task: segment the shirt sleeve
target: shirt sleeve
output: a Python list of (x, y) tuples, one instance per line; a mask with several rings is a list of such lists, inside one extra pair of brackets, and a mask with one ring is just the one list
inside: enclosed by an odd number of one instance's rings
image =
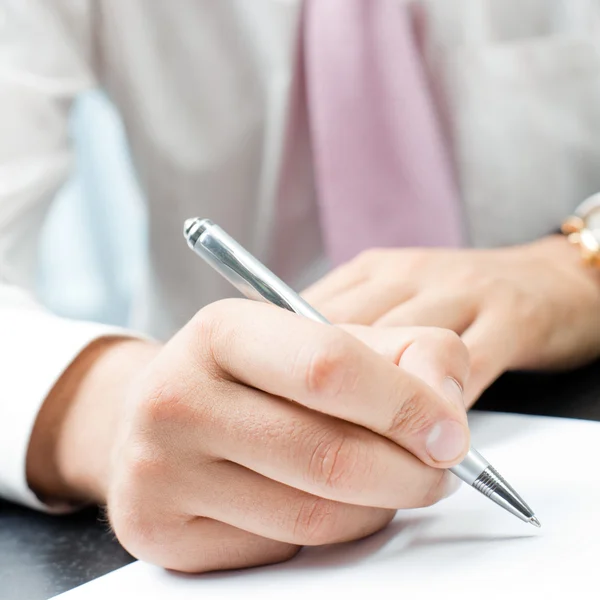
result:
[(122, 332), (99, 324), (71, 321), (55, 316), (38, 304), (33, 294), (40, 232), (49, 206), (57, 191), (69, 175), (73, 159), (68, 134), (69, 109), (76, 95), (95, 85), (88, 41), (90, 12), (87, 0), (0, 0), (0, 356), (0, 496), (38, 508), (45, 508), (27, 486), (25, 465), (30, 436), (40, 408), (56, 381), (78, 354), (96, 338)]
[(0, 290), (0, 329), (1, 335), (0, 344), (0, 496), (38, 509), (61, 511), (65, 507), (44, 505), (28, 487), (26, 479), (26, 459), (31, 433), (41, 406), (58, 379), (80, 352), (96, 339), (106, 336), (132, 336), (127, 331), (98, 324), (67, 320), (52, 315), (21, 296), (21, 291), (2, 286)]

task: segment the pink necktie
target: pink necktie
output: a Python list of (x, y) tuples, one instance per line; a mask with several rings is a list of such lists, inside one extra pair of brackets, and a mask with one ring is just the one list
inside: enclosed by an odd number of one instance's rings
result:
[(308, 107), (323, 232), (328, 252), (334, 264), (338, 264), (371, 247), (428, 246), (460, 246), (463, 239), (459, 201), (415, 42), (405, 0), (305, 0), (304, 57)]

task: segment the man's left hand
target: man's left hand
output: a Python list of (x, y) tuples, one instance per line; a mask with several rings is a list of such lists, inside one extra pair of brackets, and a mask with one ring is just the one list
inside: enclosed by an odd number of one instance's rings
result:
[(465, 397), (471, 406), (487, 387), (505, 371), (515, 369), (530, 370), (574, 368), (600, 357), (600, 273), (582, 263), (578, 252), (563, 236), (550, 236), (530, 245), (492, 250), (403, 249), (369, 251), (331, 273), (304, 293), (304, 297), (334, 323), (354, 323), (381, 326), (430, 326), (450, 329), (461, 335), (471, 354), (471, 375)]

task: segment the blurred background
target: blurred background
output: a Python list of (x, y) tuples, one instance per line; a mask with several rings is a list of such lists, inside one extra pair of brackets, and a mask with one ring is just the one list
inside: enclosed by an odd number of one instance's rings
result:
[(80, 96), (72, 112), (71, 131), (76, 151), (76, 168), (72, 177), (55, 200), (45, 228), (40, 248), (41, 256), (38, 278), (38, 293), (43, 302), (56, 313), (80, 319), (94, 320), (119, 325), (127, 324), (131, 305), (132, 291), (137, 282), (134, 278), (144, 277), (146, 238), (146, 216), (141, 194), (134, 175), (121, 122), (111, 103), (102, 92), (93, 91)]

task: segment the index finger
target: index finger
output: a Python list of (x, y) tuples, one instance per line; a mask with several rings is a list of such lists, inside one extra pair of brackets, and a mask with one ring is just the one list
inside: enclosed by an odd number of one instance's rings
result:
[(432, 467), (447, 468), (460, 462), (469, 450), (469, 434), (465, 410), (445, 400), (420, 379), (397, 366), (339, 328), (314, 322), (277, 308), (248, 301), (234, 300), (219, 303), (212, 308), (211, 318), (214, 323), (211, 356), (220, 368), (244, 384), (299, 403), (311, 409), (359, 425), (390, 439)]

